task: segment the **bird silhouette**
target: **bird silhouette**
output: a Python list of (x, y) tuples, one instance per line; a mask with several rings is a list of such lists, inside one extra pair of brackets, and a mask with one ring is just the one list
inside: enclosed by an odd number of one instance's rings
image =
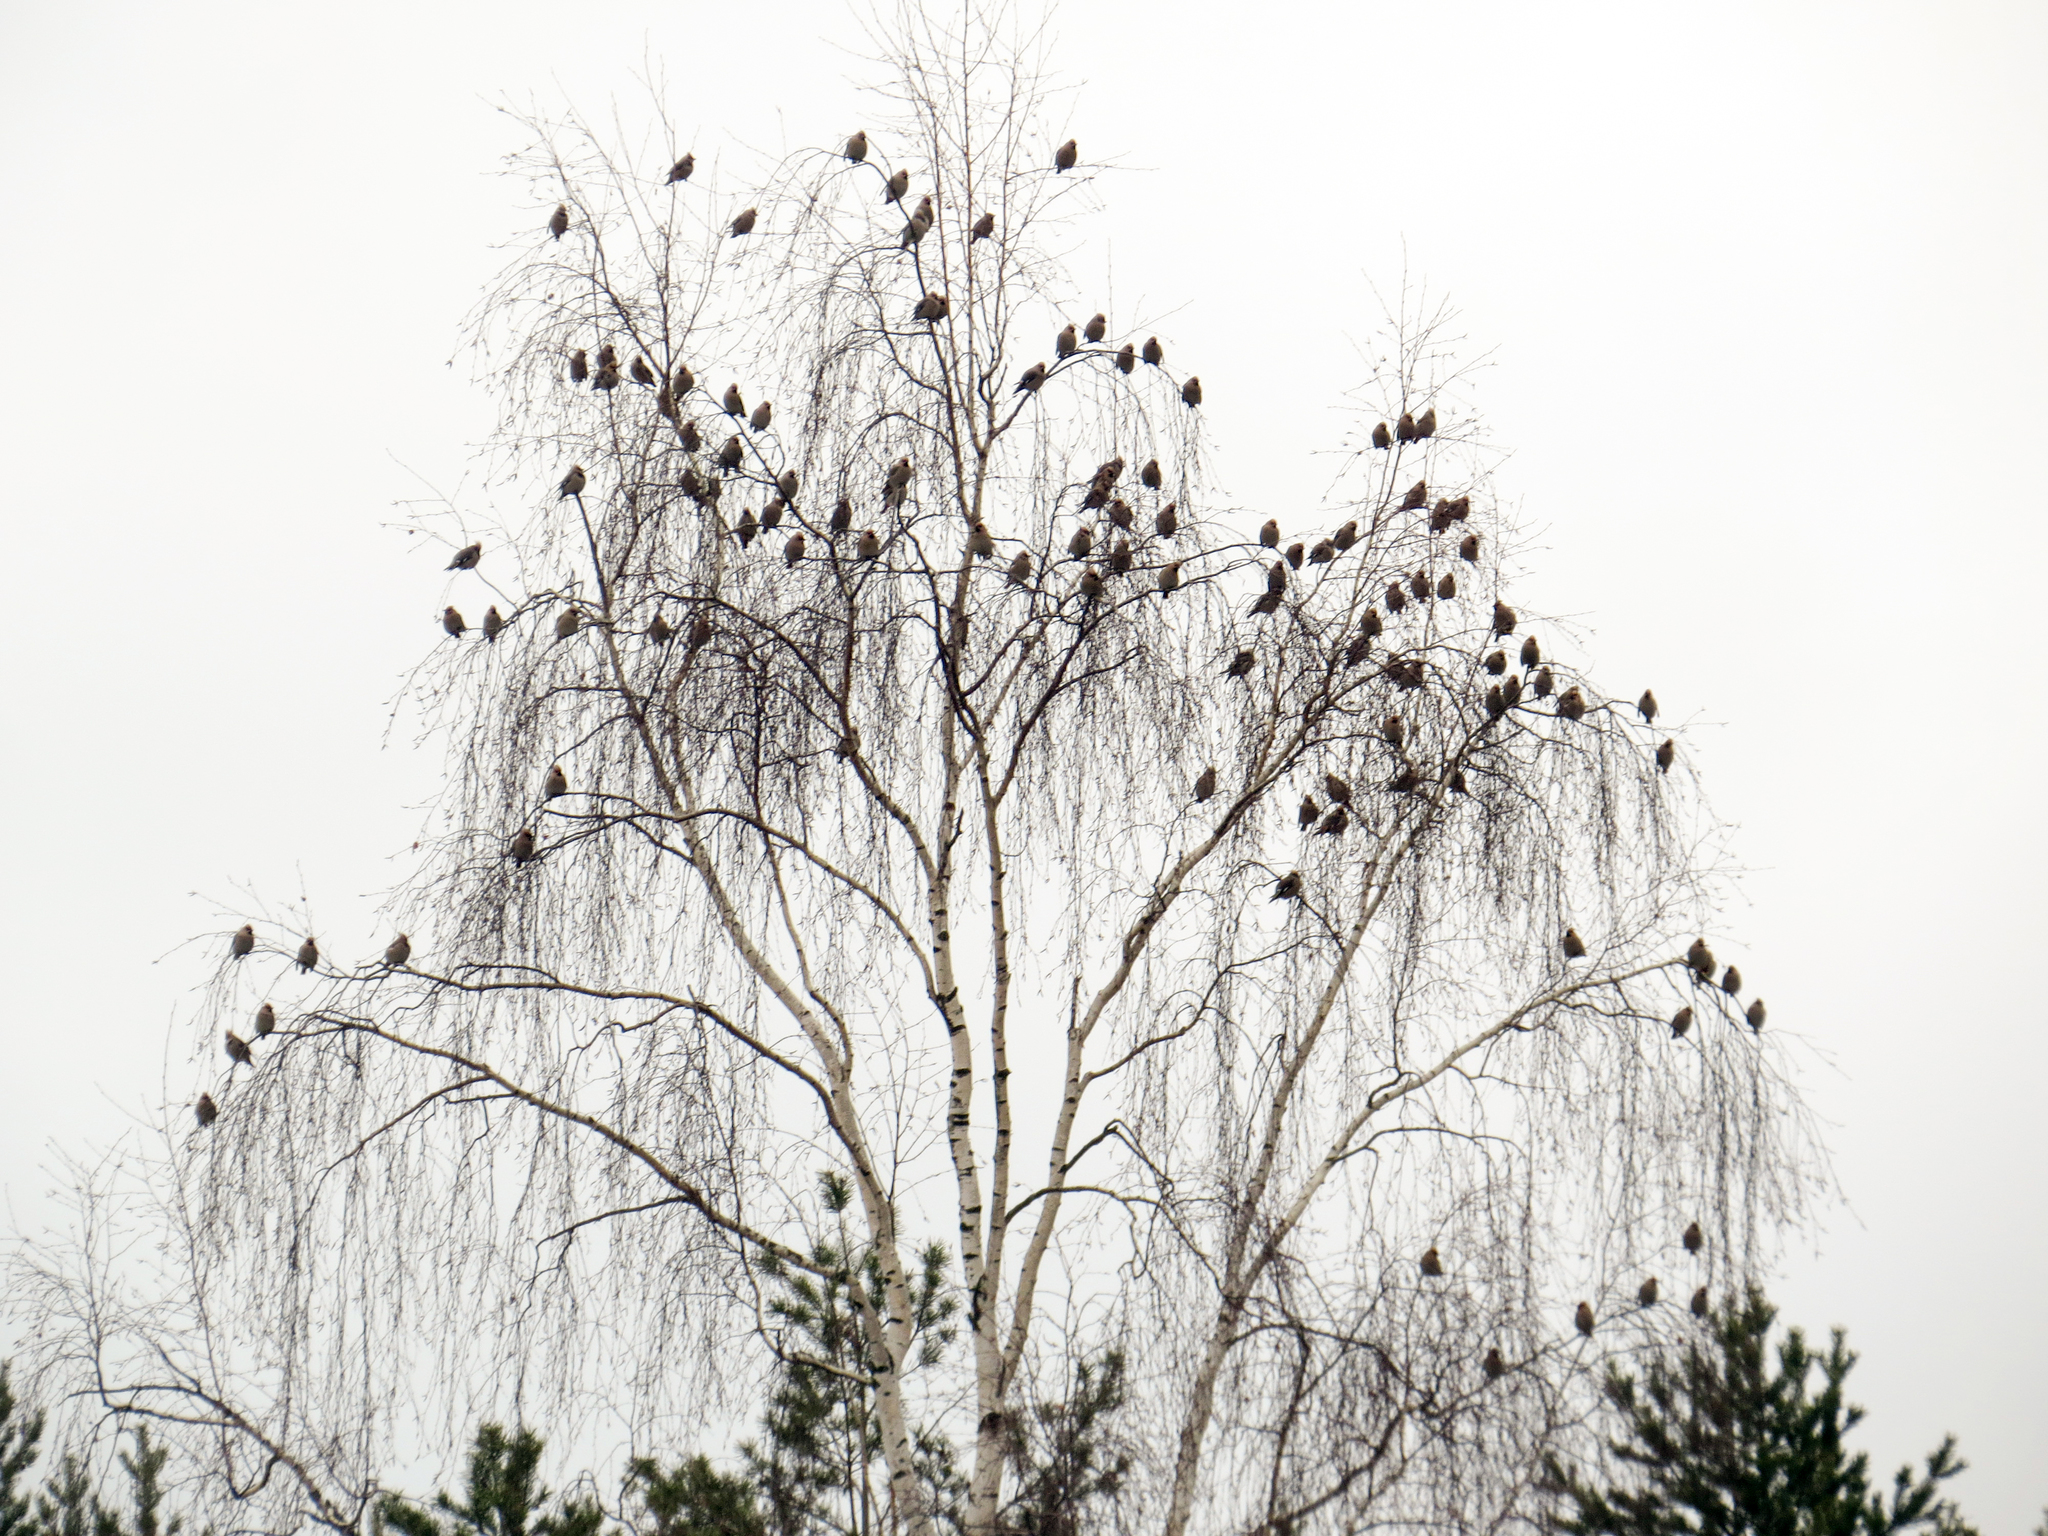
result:
[(1047, 366), (1042, 361), (1029, 366), (1023, 373), (1013, 393), (1036, 392), (1044, 381), (1047, 374)]
[(1513, 609), (1500, 600), (1496, 600), (1493, 610), (1492, 621), (1492, 632), (1497, 636), (1504, 636), (1513, 632), (1517, 625), (1518, 617)]
[(618, 355), (614, 346), (608, 342), (600, 346), (598, 354), (599, 367), (616, 369), (618, 365)]
[(1133, 565), (1133, 555), (1129, 539), (1118, 538), (1109, 558), (1109, 569), (1111, 574), (1116, 575), (1128, 574)]
[(578, 349), (571, 354), (568, 367), (568, 375), (570, 382), (580, 384), (587, 381), (590, 373), (586, 350)]
[(1177, 590), (1181, 583), (1181, 574), (1182, 561), (1173, 561), (1161, 568), (1158, 580), (1158, 588), (1163, 595)]
[(482, 551), (482, 544), (478, 542), (466, 546), (459, 550), (449, 564), (444, 569), (450, 571), (474, 569), (478, 564)]
[(1750, 1004), (1745, 1014), (1746, 1021), (1754, 1033), (1760, 1033), (1766, 1019), (1766, 1011), (1764, 1003), (1760, 998)]
[(231, 957), (235, 959), (243, 958), (253, 951), (255, 940), (253, 925), (244, 924), (231, 939)]
[(1731, 964), (1724, 970), (1720, 984), (1723, 992), (1732, 997), (1740, 993), (1742, 986), (1742, 978), (1738, 967)]
[(233, 1064), (247, 1064), (252, 1062), (252, 1054), (248, 1043), (230, 1028), (225, 1033), (225, 1051)]
[(401, 932), (387, 947), (384, 956), (385, 965), (394, 968), (406, 965), (410, 959), (411, 947), (409, 937)]
[(890, 176), (886, 184), (884, 200), (885, 205), (892, 203), (900, 203), (901, 198), (907, 194), (909, 183), (909, 172), (907, 168), (901, 168)]
[(1070, 138), (1056, 151), (1054, 162), (1056, 172), (1062, 173), (1076, 166), (1078, 153), (1076, 140)]
[(719, 464), (723, 469), (732, 470), (739, 468), (744, 458), (744, 442), (740, 435), (734, 434), (722, 445), (717, 458)]
[(587, 478), (584, 471), (580, 465), (572, 465), (570, 470), (558, 485), (558, 500), (579, 497), (587, 484)]
[(773, 411), (771, 402), (764, 400), (756, 404), (750, 416), (750, 426), (756, 432), (765, 431), (772, 421)]
[(1284, 597), (1284, 593), (1270, 590), (1263, 594), (1251, 605), (1249, 612), (1255, 616), (1267, 616), (1277, 612)]
[(1425, 439), (1433, 436), (1437, 425), (1436, 415), (1433, 406), (1426, 409), (1422, 416), (1415, 421), (1415, 435), (1418, 440)]
[(1685, 957), (1687, 963), (1701, 980), (1711, 981), (1715, 968), (1715, 958), (1703, 937), (1698, 937), (1689, 948)]
[(849, 499), (841, 497), (836, 503), (828, 524), (828, 532), (834, 535), (848, 531), (851, 525), (852, 511)]
[(1532, 635), (1525, 637), (1520, 650), (1520, 663), (1524, 669), (1535, 667), (1540, 659), (1540, 650), (1536, 639)]
[(1454, 574), (1448, 571), (1439, 579), (1436, 588), (1436, 595), (1441, 600), (1449, 600), (1455, 598), (1457, 589)]
[(1575, 1324), (1579, 1332), (1584, 1336), (1589, 1337), (1593, 1334), (1595, 1326), (1595, 1316), (1588, 1302), (1582, 1301), (1577, 1306), (1575, 1317)]
[(543, 792), (544, 798), (550, 800), (564, 796), (568, 793), (569, 785), (564, 771), (560, 764), (552, 766), (544, 781)]
[(1033, 569), (1033, 560), (1029, 551), (1020, 551), (1008, 568), (1008, 580), (1011, 585), (1022, 586), (1029, 584)]
[(482, 631), (487, 641), (494, 643), (505, 627), (506, 622), (494, 604), (488, 608), (482, 624)]
[(1200, 407), (1202, 401), (1202, 391), (1199, 378), (1191, 375), (1183, 384), (1180, 391), (1184, 404), (1190, 408)]
[(1675, 739), (1667, 739), (1656, 749), (1655, 761), (1660, 773), (1668, 773), (1675, 759)]
[(1658, 704), (1652, 691), (1646, 688), (1637, 703), (1637, 707), (1645, 723), (1653, 722), (1658, 712)]
[(1506, 1374), (1508, 1368), (1504, 1362), (1497, 1347), (1490, 1347), (1483, 1361), (1484, 1374), (1491, 1380), (1497, 1380)]
[(1587, 955), (1586, 946), (1574, 928), (1568, 928), (1564, 935), (1562, 945), (1565, 957), (1568, 961), (1583, 958)]
[(1196, 803), (1205, 802), (1212, 797), (1217, 785), (1217, 774), (1214, 765), (1205, 767), (1195, 780), (1193, 791)]
[(1396, 440), (1401, 443), (1407, 443), (1416, 439), (1416, 425), (1412, 414), (1403, 412), (1398, 421), (1396, 431)]
[(1507, 660), (1505, 652), (1501, 650), (1497, 650), (1485, 657), (1484, 668), (1490, 674), (1496, 676), (1504, 675), (1507, 668)]
[(1346, 552), (1356, 544), (1358, 536), (1358, 526), (1356, 520), (1351, 520), (1340, 527), (1331, 537), (1331, 542), (1339, 553)]
[(632, 360), (629, 371), (631, 377), (635, 382), (644, 386), (654, 386), (660, 381), (642, 356), (636, 355)]
[(1375, 449), (1385, 450), (1391, 447), (1392, 443), (1391, 437), (1386, 423), (1382, 421), (1376, 424), (1372, 431), (1371, 437), (1372, 445)]
[(1339, 805), (1331, 810), (1317, 829), (1317, 835), (1330, 836), (1341, 836), (1349, 824), (1349, 813), (1345, 806)]
[(926, 195), (911, 216), (902, 233), (898, 249), (909, 249), (919, 244), (930, 231), (934, 222), (934, 213), (930, 198)]
[(1547, 666), (1540, 669), (1532, 680), (1532, 691), (1537, 698), (1547, 697), (1552, 691), (1554, 683), (1551, 669)]
[(1346, 668), (1355, 667), (1365, 658), (1369, 651), (1371, 643), (1371, 635), (1361, 633), (1350, 641), (1345, 652), (1344, 663)]
[(669, 185), (688, 180), (694, 169), (694, 155), (686, 153), (682, 158), (675, 162), (666, 178)]
[(198, 1125), (203, 1129), (214, 1124), (219, 1113), (214, 1101), (209, 1094), (202, 1093), (195, 1105), (195, 1113)]
[(1362, 623), (1363, 633), (1368, 637), (1379, 637), (1383, 632), (1383, 624), (1380, 616), (1376, 608), (1369, 608)]
[(945, 296), (934, 291), (927, 293), (913, 311), (913, 319), (930, 323), (934, 323), (945, 316), (949, 307), (948, 301)]
[(1428, 497), (1427, 482), (1419, 479), (1405, 494), (1398, 510), (1405, 511), (1420, 509), (1427, 504)]
[(1129, 505), (1120, 498), (1116, 498), (1111, 503), (1108, 510), (1110, 521), (1119, 529), (1127, 531), (1133, 527), (1133, 513)]
[(1432, 1246), (1423, 1254), (1420, 1264), (1422, 1274), (1429, 1277), (1441, 1277), (1444, 1273), (1437, 1247)]
[(1381, 733), (1384, 740), (1397, 749), (1403, 745), (1406, 734), (1405, 721), (1399, 715), (1388, 715), (1381, 723)]
[(558, 204), (548, 223), (548, 232), (558, 242), (567, 229), (569, 222), (569, 215), (566, 204)]
[(1129, 375), (1133, 372), (1136, 364), (1136, 351), (1134, 345), (1127, 342), (1119, 351), (1116, 358), (1116, 365), (1121, 373)]
[(581, 619), (581, 611), (573, 606), (565, 609), (557, 619), (553, 630), (557, 640), (565, 640), (573, 636), (580, 629)]
[(868, 561), (875, 559), (880, 554), (881, 542), (874, 529), (863, 530), (857, 545), (856, 553), (859, 560)]
[(681, 422), (679, 433), (682, 444), (686, 452), (693, 453), (700, 451), (702, 444), (701, 434), (694, 418)]
[(972, 226), (970, 243), (993, 236), (995, 220), (993, 212), (985, 212)]
[(746, 413), (746, 407), (739, 386), (734, 382), (729, 385), (722, 399), (722, 407), (725, 413), (736, 419), (742, 419)]
[(1409, 579), (1408, 587), (1410, 592), (1418, 602), (1426, 601), (1431, 594), (1432, 586), (1425, 572), (1417, 570)]
[(1280, 593), (1285, 591), (1287, 585), (1289, 565), (1285, 559), (1274, 561), (1268, 572), (1266, 583), (1267, 593)]
[(521, 828), (510, 841), (509, 852), (516, 865), (523, 865), (535, 858), (535, 838), (531, 828)]
[(1080, 595), (1085, 599), (1099, 598), (1102, 594), (1103, 582), (1101, 574), (1094, 565), (1088, 565), (1084, 569), (1078, 584)]
[(592, 389), (599, 391), (608, 392), (616, 388), (620, 381), (620, 372), (614, 363), (602, 361), (592, 381)]
[(893, 461), (885, 477), (885, 489), (897, 489), (907, 485), (913, 474), (913, 467), (909, 456), (905, 455)]
[(1159, 490), (1162, 484), (1162, 473), (1158, 460), (1154, 457), (1140, 470), (1140, 482), (1146, 489)]
[(783, 499), (790, 505), (794, 505), (801, 482), (797, 472), (792, 469), (785, 469), (777, 478), (776, 485)]
[[(273, 1005), (267, 1001), (259, 1007), (253, 1021), (255, 1034), (260, 1038), (270, 1035), (276, 1029), (276, 1018)], [(403, 963), (403, 959), (392, 964)]]
[(1407, 602), (1406, 596), (1399, 581), (1389, 584), (1386, 590), (1386, 600), (1390, 612), (1398, 614), (1404, 610)]
[(1235, 678), (1246, 677), (1253, 669), (1256, 662), (1256, 656), (1251, 650), (1245, 649), (1237, 652), (1226, 670), (1226, 675)]
[(1297, 542), (1288, 547), (1285, 558), (1290, 568), (1297, 570), (1301, 569), (1304, 559), (1304, 544)]
[(1287, 900), (1300, 898), (1303, 887), (1303, 878), (1299, 870), (1288, 872), (1276, 884), (1270, 900)]
[(1703, 1246), (1705, 1240), (1699, 1224), (1696, 1219), (1690, 1223), (1682, 1235), (1682, 1243), (1688, 1253), (1697, 1254)]
[(1148, 339), (1142, 350), (1142, 358), (1148, 364), (1159, 367), (1163, 362), (1163, 349), (1157, 337), (1153, 336)]
[(657, 612), (646, 632), (648, 639), (655, 644), (666, 645), (673, 640), (675, 632), (661, 613)]
[(995, 543), (984, 522), (977, 520), (972, 526), (968, 541), (968, 547), (970, 554), (977, 558), (985, 560), (991, 558), (995, 552)]
[(864, 130), (859, 130), (848, 138), (843, 153), (848, 162), (859, 163), (865, 160), (868, 152), (868, 142)]
[(465, 631), (467, 626), (462, 614), (453, 607), (445, 607), (442, 617), (442, 626), (448, 635), (459, 638)]
[(1655, 1305), (1659, 1298), (1659, 1286), (1656, 1277), (1650, 1277), (1644, 1281), (1638, 1292), (1638, 1300), (1640, 1306), (1647, 1307)]
[(1092, 529), (1084, 523), (1075, 530), (1067, 545), (1068, 554), (1077, 559), (1086, 557), (1091, 551), (1094, 537)]
[(701, 612), (694, 618), (686, 644), (689, 651), (694, 652), (703, 648), (713, 637), (714, 629), (709, 615)]
[(1575, 685), (1560, 696), (1557, 706), (1558, 715), (1567, 720), (1575, 722), (1582, 720), (1588, 708), (1583, 692)]
[(1418, 788), (1420, 783), (1420, 777), (1413, 765), (1404, 762), (1390, 781), (1388, 788), (1395, 793), (1409, 793)]
[(1479, 556), (1480, 535), (1473, 533), (1462, 538), (1459, 548), (1460, 557), (1469, 563), (1477, 563)]
[(1327, 538), (1315, 544), (1310, 550), (1307, 557), (1309, 564), (1323, 564), (1333, 562), (1337, 553), (1334, 543)]
[(1490, 719), (1498, 719), (1505, 713), (1508, 707), (1503, 688), (1499, 685), (1493, 685), (1488, 688), (1484, 698), (1484, 704)]
[(1173, 537), (1178, 531), (1177, 503), (1170, 503), (1160, 511), (1155, 520), (1155, 527), (1159, 537)]
[(1305, 795), (1300, 804), (1297, 814), (1298, 829), (1303, 830), (1313, 827), (1322, 815), (1322, 808), (1312, 796)]
[(731, 223), (730, 237), (735, 238), (749, 234), (755, 226), (757, 218), (757, 209), (750, 207), (741, 212)]
[(1670, 1025), (1674, 1038), (1682, 1038), (1691, 1027), (1693, 1020), (1693, 1009), (1689, 1006), (1680, 1009), (1670, 1020)]
[(1708, 1288), (1702, 1285), (1696, 1291), (1690, 1303), (1690, 1311), (1694, 1317), (1704, 1319), (1708, 1316), (1709, 1310)]
[(1087, 344), (1094, 345), (1101, 343), (1106, 334), (1106, 316), (1098, 312), (1086, 324), (1082, 333)]
[(1279, 527), (1276, 519), (1269, 519), (1261, 527), (1259, 536), (1261, 545), (1270, 548), (1277, 548), (1279, 543)]

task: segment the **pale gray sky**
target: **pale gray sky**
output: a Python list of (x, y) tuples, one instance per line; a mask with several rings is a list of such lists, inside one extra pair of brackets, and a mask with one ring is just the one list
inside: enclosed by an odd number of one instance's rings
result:
[[(1618, 694), (1649, 684), (1680, 720), (1750, 874), (1726, 936), (1778, 1026), (1802, 1039), (1849, 1203), (1797, 1250), (1775, 1290), (1791, 1320), (1850, 1328), (1869, 1445), (1884, 1470), (1955, 1430), (1974, 1468), (1956, 1489), (1986, 1533), (2028, 1530), (2048, 1496), (2047, 1012), (2041, 999), (2044, 695), (2029, 635), (2048, 536), (2039, 472), (2048, 377), (2048, 5), (1862, 4), (1071, 5), (1054, 24), (1083, 153), (1114, 165), (1086, 256), (1114, 270), (1113, 313), (1141, 316), (1203, 380), (1218, 477), (1230, 498), (1289, 520), (1315, 510), (1366, 336), (1406, 276), (1459, 306), (1496, 440), (1513, 451), (1499, 482), (1544, 545), (1519, 588), (1530, 607), (1583, 618), (1587, 651)], [(7, 227), (0, 269), (10, 364), (2, 380), (9, 678), (8, 1013), (0, 1088), (0, 1182), (16, 1223), (42, 1222), (50, 1148), (112, 1136), (130, 1106), (189, 1098), (194, 1075), (177, 1021), (209, 968), (219, 907), (307, 898), (330, 952), (381, 948), (373, 898), (400, 874), (438, 763), (382, 735), (401, 670), (436, 637), (445, 555), (401, 531), (394, 502), (443, 490), (482, 514), (463, 474), (488, 418), (454, 333), (506, 241), (543, 219), (493, 168), (524, 140), (496, 100), (638, 118), (654, 71), (701, 161), (833, 140), (861, 121), (857, 16), (839, 1), (717, 8), (676, 3), (14, 4), (0, 8)]]

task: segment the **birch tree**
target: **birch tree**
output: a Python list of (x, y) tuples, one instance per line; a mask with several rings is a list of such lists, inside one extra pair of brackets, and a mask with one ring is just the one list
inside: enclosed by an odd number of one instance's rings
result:
[[(403, 1433), (455, 1450), (469, 1403), (614, 1407), (641, 1449), (759, 1380), (779, 1338), (761, 1272), (820, 1278), (817, 1179), (842, 1180), (864, 1359), (892, 1530), (997, 1532), (1020, 1424), (1086, 1361), (1122, 1355), (1130, 1458), (1117, 1518), (1158, 1531), (1354, 1529), (1369, 1519), (1513, 1524), (1538, 1450), (1574, 1432), (1592, 1354), (1682, 1325), (1642, 1293), (1746, 1274), (1819, 1176), (1814, 1148), (1762, 1013), (1710, 957), (1724, 858), (1681, 747), (1631, 683), (1616, 696), (1550, 652), (1555, 635), (1510, 584), (1516, 540), (1457, 361), (1430, 312), (1401, 313), (1325, 508), (1229, 504), (1204, 476), (1200, 368), (1072, 282), (1062, 261), (1106, 194), (1081, 119), (1062, 123), (1005, 18), (959, 20), (903, 19), (867, 124), (811, 123), (816, 143), (747, 180), (674, 141), (628, 151), (578, 119), (530, 124), (531, 229), (471, 324), (479, 376), (503, 404), (484, 468), (509, 514), (452, 573), (448, 612), (408, 695), (450, 765), (424, 872), (394, 892), (388, 955), (327, 954), (289, 922), (252, 922), (250, 955), (224, 954), (193, 1036), (210, 1061), (231, 1028), (252, 1059), (195, 1073), (218, 1120), (171, 1135), (142, 1209), (87, 1179), (78, 1247), (16, 1270), (46, 1350), (104, 1410), (155, 1417), (212, 1448), (223, 1489), (283, 1517), (356, 1527)], [(957, 1346), (920, 1347), (917, 1288), (934, 1238), (959, 1301)], [(163, 1264), (139, 1280), (111, 1256), (136, 1221), (157, 1233)], [(963, 1481), (951, 1499), (919, 1477), (919, 1440), (943, 1439)]]

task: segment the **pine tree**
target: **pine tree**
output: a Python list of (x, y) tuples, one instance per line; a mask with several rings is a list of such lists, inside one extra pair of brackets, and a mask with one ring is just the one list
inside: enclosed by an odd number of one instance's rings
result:
[(33, 1529), (38, 1529), (46, 1536), (118, 1536), (119, 1522), (101, 1507), (93, 1492), (92, 1482), (83, 1464), (75, 1454), (67, 1452), (60, 1458), (57, 1470), (37, 1499), (37, 1518)]
[[(1843, 1441), (1864, 1413), (1844, 1400), (1844, 1382), (1857, 1360), (1838, 1328), (1825, 1355), (1810, 1350), (1800, 1329), (1791, 1329), (1778, 1347), (1776, 1372), (1771, 1371), (1766, 1344), (1777, 1314), (1755, 1287), (1709, 1315), (1709, 1343), (1689, 1345), (1678, 1359), (1654, 1358), (1642, 1382), (1616, 1369), (1607, 1380), (1608, 1397), (1625, 1421), (1625, 1432), (1607, 1446), (1624, 1479), (1607, 1485), (1546, 1457), (1547, 1488), (1561, 1501), (1551, 1527), (1572, 1536), (1892, 1536), (1926, 1527), (1936, 1536), (1976, 1536), (1941, 1493), (1941, 1485), (1964, 1469), (1951, 1435), (1926, 1458), (1924, 1474), (1900, 1468), (1888, 1499), (1871, 1487), (1867, 1452), (1849, 1453)], [(1816, 1366), (1822, 1376), (1818, 1393), (1808, 1390)]]
[(1012, 1453), (1018, 1491), (1005, 1510), (1003, 1527), (1022, 1536), (1078, 1536), (1091, 1505), (1101, 1500), (1113, 1500), (1122, 1490), (1132, 1457), (1109, 1437), (1107, 1421), (1126, 1403), (1125, 1361), (1122, 1353), (1111, 1351), (1095, 1362), (1079, 1365), (1074, 1393), (1068, 1401), (1038, 1404), (1033, 1423), (1014, 1436)]
[(0, 1536), (32, 1536), (39, 1524), (30, 1498), (26, 1492), (17, 1492), (17, 1483), (36, 1460), (45, 1421), (42, 1413), (25, 1410), (12, 1393), (9, 1366), (0, 1362)]
[(466, 1496), (460, 1504), (444, 1491), (437, 1494), (431, 1507), (452, 1518), (440, 1522), (429, 1510), (394, 1496), (386, 1498), (378, 1509), (384, 1523), (410, 1536), (530, 1536), (597, 1536), (605, 1517), (594, 1499), (566, 1497), (549, 1513), (537, 1515), (554, 1496), (536, 1480), (545, 1440), (529, 1428), (508, 1436), (502, 1424), (484, 1423), (477, 1431), (469, 1462)]
[(756, 1490), (745, 1478), (717, 1471), (706, 1456), (698, 1453), (665, 1472), (654, 1458), (636, 1458), (629, 1463), (626, 1483), (628, 1495), (637, 1495), (652, 1524), (652, 1536), (767, 1536), (768, 1522), (757, 1505)]

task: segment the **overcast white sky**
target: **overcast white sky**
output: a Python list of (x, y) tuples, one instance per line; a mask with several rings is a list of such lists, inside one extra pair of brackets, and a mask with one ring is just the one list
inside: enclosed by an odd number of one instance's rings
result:
[[(1617, 694), (1653, 683), (1669, 715), (1699, 724), (1692, 749), (1752, 871), (1724, 941), (1784, 1029), (1803, 1038), (1848, 1200), (1775, 1282), (1789, 1319), (1851, 1330), (1867, 1444), (1885, 1471), (1954, 1429), (1974, 1467), (1956, 1489), (1986, 1533), (2029, 1530), (2048, 1498), (2048, 1040), (2040, 600), (2048, 511), (2040, 479), (2048, 390), (2048, 4), (1992, 3), (1138, 5), (1097, 1), (1056, 21), (1083, 155), (1126, 168), (1100, 182), (1108, 213), (1085, 233), (1114, 264), (1117, 307), (1154, 316), (1177, 361), (1201, 374), (1223, 491), (1288, 522), (1314, 512), (1366, 334), (1405, 272), (1460, 307), (1496, 439), (1514, 450), (1499, 486), (1543, 537), (1522, 591), (1529, 607), (1583, 618), (1587, 648)], [(187, 1043), (171, 1026), (205, 975), (221, 907), (307, 897), (330, 953), (375, 951), (374, 894), (398, 877), (438, 764), (382, 737), (399, 672), (436, 637), (445, 556), (399, 530), (395, 501), (457, 487), (487, 419), (454, 334), (505, 241), (541, 219), (493, 169), (523, 138), (494, 102), (641, 112), (640, 74), (659, 67), (698, 157), (833, 141), (861, 121), (857, 15), (841, 1), (713, 7), (683, 3), (35, 4), (1, 4), (4, 368), (8, 839), (0, 1183), (15, 1223), (42, 1221), (50, 1148), (113, 1135), (128, 1107), (190, 1097)]]

